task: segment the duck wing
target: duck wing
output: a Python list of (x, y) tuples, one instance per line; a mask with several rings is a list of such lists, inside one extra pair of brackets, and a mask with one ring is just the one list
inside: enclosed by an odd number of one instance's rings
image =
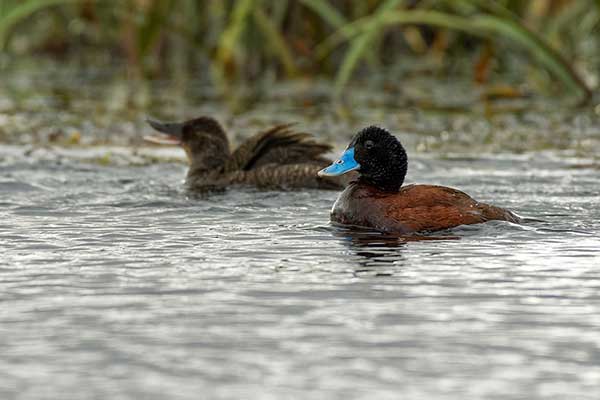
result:
[(333, 179), (330, 177), (321, 177), (317, 176), (317, 172), (323, 167), (320, 163), (305, 163), (283, 164), (267, 164), (248, 170), (241, 170), (233, 171), (226, 175), (227, 185), (236, 184), (248, 185), (264, 189), (280, 189), (287, 190), (301, 188), (309, 188), (339, 190), (343, 188), (346, 182), (338, 179)]
[(402, 188), (396, 200), (388, 211), (388, 216), (403, 226), (409, 227), (411, 231), (431, 231), (447, 229), (461, 225), (475, 224), (495, 220), (500, 220), (518, 223), (522, 220), (510, 211), (502, 208), (479, 202), (460, 190), (441, 186), (429, 185), (409, 185)]
[(265, 166), (299, 164), (317, 164), (322, 167), (330, 162), (323, 154), (331, 150), (331, 146), (316, 142), (311, 134), (293, 131), (290, 127), (294, 124), (276, 125), (268, 130), (251, 137), (241, 144), (233, 153), (224, 170), (228, 172), (243, 170), (247, 171)]

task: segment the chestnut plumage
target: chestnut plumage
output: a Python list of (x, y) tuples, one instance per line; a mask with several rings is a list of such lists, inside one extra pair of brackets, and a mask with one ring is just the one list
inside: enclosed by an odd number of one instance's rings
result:
[(383, 128), (372, 126), (360, 131), (353, 139), (340, 159), (318, 173), (322, 176), (337, 176), (352, 170), (358, 171), (358, 179), (350, 183), (336, 201), (331, 212), (331, 221), (338, 224), (372, 228), (377, 230), (404, 234), (417, 232), (445, 230), (462, 225), (478, 224), (492, 220), (496, 220), (520, 223), (520, 218), (511, 211), (476, 201), (464, 192), (447, 187), (431, 185), (410, 185), (402, 187), (407, 170), (408, 160), (405, 149), (397, 139)]

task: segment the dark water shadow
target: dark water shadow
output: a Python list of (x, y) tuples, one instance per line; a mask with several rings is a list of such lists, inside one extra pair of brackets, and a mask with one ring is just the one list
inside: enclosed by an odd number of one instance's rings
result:
[(397, 266), (404, 264), (404, 258), (402, 253), (405, 251), (407, 244), (412, 242), (435, 241), (460, 240), (460, 236), (439, 234), (435, 235), (431, 234), (404, 234), (386, 233), (378, 231), (355, 227), (332, 226), (332, 232), (334, 236), (342, 239), (344, 244), (352, 251), (357, 258), (358, 265), (354, 272), (356, 275), (364, 273), (373, 273), (377, 276), (389, 276), (393, 274), (389, 269), (378, 271), (375, 269), (392, 265)]
[(353, 247), (370, 247), (374, 246), (381, 247), (396, 247), (403, 246), (410, 242), (449, 240), (460, 240), (460, 236), (454, 235), (423, 233), (399, 234), (401, 233), (390, 233), (358, 227), (337, 225), (333, 224), (332, 231), (334, 236), (347, 239)]

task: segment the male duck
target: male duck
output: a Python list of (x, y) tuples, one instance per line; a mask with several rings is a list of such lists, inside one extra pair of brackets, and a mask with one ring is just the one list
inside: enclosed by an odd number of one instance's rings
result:
[(476, 224), (492, 220), (508, 221), (516, 223), (520, 222), (520, 218), (508, 210), (478, 202), (463, 192), (448, 187), (429, 185), (410, 185), (402, 187), (407, 170), (408, 161), (406, 151), (398, 140), (386, 130), (375, 126), (370, 126), (359, 132), (350, 143), (340, 159), (317, 173), (321, 177), (342, 175), (355, 169), (359, 174), (358, 180), (351, 182), (341, 194), (335, 203), (331, 212), (331, 221), (339, 224), (373, 228), (377, 230), (404, 234), (422, 231), (439, 231), (463, 225)]
[(221, 190), (234, 185), (248, 185), (266, 189), (288, 189), (301, 188), (342, 189), (343, 185), (340, 180), (317, 176), (318, 171), (332, 161), (322, 156), (332, 148), (328, 145), (314, 141), (310, 134), (293, 132), (288, 125), (279, 125), (250, 137), (231, 153), (228, 139), (221, 125), (212, 117), (201, 117), (177, 123), (165, 123), (148, 119), (149, 124), (161, 134), (143, 137), (148, 141), (160, 144), (176, 144), (182, 146), (187, 155), (190, 166), (187, 175), (186, 183), (189, 189), (201, 191)]

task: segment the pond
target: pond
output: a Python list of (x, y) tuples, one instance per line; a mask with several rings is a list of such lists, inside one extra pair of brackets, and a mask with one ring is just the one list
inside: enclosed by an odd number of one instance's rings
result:
[[(5, 142), (0, 148), (0, 300), (4, 306), (0, 318), (0, 394), (2, 398), (317, 398), (410, 398), (485, 399), (560, 398), (595, 399), (600, 389), (600, 221), (598, 164), (591, 154), (599, 140), (593, 109), (564, 119), (538, 111), (513, 121), (524, 132), (532, 132), (531, 143), (521, 141), (522, 151), (496, 151), (516, 133), (505, 122), (514, 118), (511, 112), (489, 127), (483, 114), (440, 113), (393, 106), (369, 107), (370, 97), (360, 98), (362, 108), (351, 111), (360, 118), (341, 119), (335, 109), (319, 114), (320, 96), (295, 120), (335, 143), (338, 151), (367, 114), (400, 131), (411, 155), (407, 181), (457, 187), (478, 199), (511, 209), (529, 219), (522, 225), (498, 222), (462, 227), (417, 241), (405, 241), (371, 232), (354, 232), (330, 226), (327, 215), (338, 193), (329, 191), (274, 192), (237, 189), (209, 196), (196, 196), (183, 190), (184, 167), (178, 149), (137, 149), (144, 113), (134, 108), (112, 113), (98, 104), (98, 114), (90, 114), (94, 89), (105, 95), (99, 82), (75, 91), (74, 106), (64, 106), (46, 87), (38, 90), (40, 112), (31, 111), (36, 98), (20, 96), (36, 84), (14, 84), (3, 111)], [(225, 117), (230, 128), (250, 123), (253, 129), (293, 114), (300, 106), (279, 105), (282, 114), (260, 119), (260, 112), (277, 110), (277, 100)], [(179, 114), (224, 109), (222, 102), (212, 99), (183, 101)], [(7, 127), (17, 120), (40, 125), (23, 138)], [(178, 102), (165, 98), (145, 112), (169, 114)], [(473, 148), (464, 147), (479, 125), (488, 134), (474, 139)], [(121, 125), (101, 124), (101, 118)], [(556, 151), (545, 150), (553, 140)], [(437, 123), (450, 129), (440, 133)], [(57, 139), (48, 138), (57, 129)]]

